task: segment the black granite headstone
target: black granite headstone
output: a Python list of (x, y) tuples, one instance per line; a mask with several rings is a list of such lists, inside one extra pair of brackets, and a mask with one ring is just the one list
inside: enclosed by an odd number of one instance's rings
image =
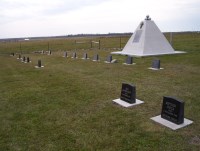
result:
[(30, 62), (30, 58), (28, 56), (27, 58), (27, 63), (29, 63)]
[(136, 87), (130, 84), (122, 83), (122, 86), (120, 99), (124, 101), (132, 104), (136, 102)]
[(38, 67), (41, 67), (41, 60), (38, 60)]
[(126, 64), (132, 64), (133, 62), (133, 57), (129, 56), (126, 58)]
[(25, 56), (23, 56), (22, 61), (23, 62), (25, 62)]
[(20, 53), (18, 59), (21, 59), (21, 55)]
[(95, 55), (94, 56), (93, 60), (96, 61), (100, 60), (99, 59), (99, 55), (97, 54)]
[(161, 114), (161, 118), (163, 118), (176, 124), (180, 124), (184, 123), (184, 102), (180, 100), (177, 100), (176, 98), (164, 96), (163, 99), (162, 109)]
[(87, 52), (86, 54), (85, 52), (83, 58), (86, 59), (88, 58)]
[(107, 62), (111, 62), (112, 60), (112, 55), (109, 55), (107, 58)]
[(76, 58), (77, 56), (75, 51), (73, 54), (73, 58)]
[(64, 57), (67, 57), (67, 52), (64, 52)]
[(160, 69), (160, 60), (158, 59), (154, 59), (156, 60), (153, 60), (152, 64), (152, 68), (159, 69)]

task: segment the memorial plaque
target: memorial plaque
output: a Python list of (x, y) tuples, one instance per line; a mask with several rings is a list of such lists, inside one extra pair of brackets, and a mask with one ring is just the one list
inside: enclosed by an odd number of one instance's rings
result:
[(161, 114), (161, 118), (163, 118), (167, 120), (176, 124), (180, 124), (184, 123), (184, 102), (176, 99), (172, 97), (168, 97), (164, 96), (163, 99), (162, 109)]
[(154, 60), (153, 60), (152, 64), (152, 68), (159, 69), (160, 69), (160, 60), (156, 59)]
[(109, 55), (107, 58), (107, 62), (111, 62), (112, 60), (112, 55)]
[(132, 103), (132, 104), (136, 102), (136, 87), (130, 84), (122, 83), (122, 86), (120, 99), (126, 102), (131, 103)]
[(41, 60), (38, 60), (38, 67), (41, 67)]
[(133, 57), (129, 56), (126, 58), (126, 64), (132, 64), (133, 62)]

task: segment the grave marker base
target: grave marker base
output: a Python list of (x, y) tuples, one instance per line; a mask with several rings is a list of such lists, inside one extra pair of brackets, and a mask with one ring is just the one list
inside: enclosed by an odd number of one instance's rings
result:
[(110, 63), (112, 62), (104, 61), (106, 63)]
[(161, 70), (165, 68), (158, 68), (160, 69), (150, 67), (150, 68), (147, 69), (154, 70)]
[(125, 63), (122, 64), (127, 65), (135, 65), (136, 63), (129, 64)]
[(126, 102), (120, 99), (116, 99), (112, 101), (126, 108), (138, 105), (143, 103), (145, 102), (137, 99), (136, 98), (136, 103), (131, 104), (131, 103)]
[(43, 68), (45, 66), (37, 67), (39, 66), (35, 66), (35, 68)]
[(184, 127), (193, 123), (194, 122), (188, 119), (184, 118), (184, 123), (182, 124), (178, 124), (180, 125), (171, 122), (167, 120), (166, 120), (163, 118), (161, 118), (161, 115), (159, 115), (155, 117), (150, 118), (152, 119), (152, 120), (158, 123), (160, 123), (160, 124), (165, 126), (173, 130), (176, 130)]

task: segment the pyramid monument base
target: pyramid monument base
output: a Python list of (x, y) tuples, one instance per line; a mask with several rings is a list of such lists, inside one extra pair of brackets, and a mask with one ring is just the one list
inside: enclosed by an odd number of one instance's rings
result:
[(140, 57), (155, 56), (162, 55), (166, 55), (181, 54), (186, 53), (188, 52), (182, 51), (175, 51), (172, 53), (167, 53), (153, 54), (135, 54), (127, 52), (119, 51), (115, 52), (111, 52), (111, 54), (120, 55), (129, 56)]
[(173, 49), (171, 45), (163, 34), (151, 18), (147, 15), (145, 19), (139, 24), (135, 31), (130, 38), (125, 46), (122, 51), (112, 52), (111, 54), (127, 55), (132, 56), (142, 57), (147, 56), (168, 55), (166, 54), (175, 54), (186, 53), (182, 51), (176, 51)]

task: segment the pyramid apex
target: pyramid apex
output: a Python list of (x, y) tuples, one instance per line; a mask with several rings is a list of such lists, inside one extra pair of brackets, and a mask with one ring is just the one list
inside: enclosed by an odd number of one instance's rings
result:
[(151, 20), (151, 19), (148, 14), (145, 19), (146, 20)]

